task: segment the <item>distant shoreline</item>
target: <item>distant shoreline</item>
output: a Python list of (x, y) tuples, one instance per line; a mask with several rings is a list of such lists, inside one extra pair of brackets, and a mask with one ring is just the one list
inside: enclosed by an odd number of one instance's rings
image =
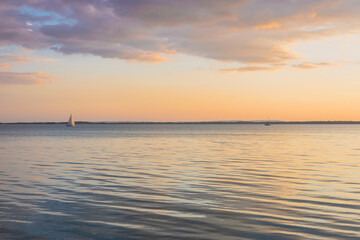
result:
[[(125, 121), (117, 122), (101, 122), (81, 121), (76, 122), (77, 125), (86, 124), (260, 124), (271, 123), (272, 125), (279, 124), (360, 124), (360, 121), (194, 121), (174, 122), (149, 122), (151, 121), (137, 122), (138, 121), (130, 122)], [(67, 122), (13, 122), (1, 123), (0, 124), (8, 125), (29, 124), (67, 124)]]

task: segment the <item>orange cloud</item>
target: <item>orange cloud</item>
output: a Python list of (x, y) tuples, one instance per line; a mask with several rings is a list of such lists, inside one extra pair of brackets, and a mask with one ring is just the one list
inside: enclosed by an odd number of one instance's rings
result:
[(11, 67), (11, 65), (6, 63), (0, 65), (0, 69), (6, 69), (10, 67)]
[(279, 64), (280, 65), (265, 66), (255, 65), (242, 67), (236, 68), (220, 69), (221, 72), (229, 72), (227, 73), (234, 72), (247, 72), (264, 71), (275, 71), (280, 69), (283, 65)]
[(309, 16), (312, 18), (316, 18), (317, 14), (316, 12), (314, 13), (313, 13)]
[(56, 78), (48, 75), (42, 72), (19, 73), (17, 72), (1, 71), (2, 70), (9, 68), (14, 64), (21, 64), (32, 61), (43, 62), (49, 62), (53, 60), (51, 59), (37, 57), (29, 58), (21, 55), (5, 54), (0, 56), (0, 79), (0, 84), (5, 84), (9, 85), (10, 84), (15, 85), (13, 84), (22, 85), (39, 85), (44, 84), (51, 83), (55, 82)]
[(164, 58), (164, 57), (157, 53), (140, 53), (142, 54), (138, 54), (135, 56), (128, 57), (130, 58), (126, 60), (129, 62), (141, 62), (154, 63), (158, 63), (168, 61), (168, 59)]
[(326, 62), (303, 62), (299, 63), (290, 65), (279, 63), (280, 64), (264, 65), (250, 65), (242, 67), (236, 68), (229, 68), (219, 69), (220, 71), (225, 73), (236, 72), (245, 72), (266, 71), (276, 71), (286, 66), (290, 66), (294, 68), (303, 69), (313, 69), (322, 67), (331, 66), (337, 65), (337, 64)]
[(36, 56), (28, 57), (21, 55), (7, 54), (5, 54), (0, 56), (0, 62), (7, 62), (16, 63), (20, 64), (28, 62), (52, 62), (55, 60), (53, 59), (40, 57)]
[(268, 29), (279, 28), (280, 26), (280, 24), (276, 22), (270, 22), (262, 25), (258, 25), (253, 28), (256, 30)]
[(0, 69), (10, 68), (13, 64), (23, 64), (27, 62), (33, 62), (31, 61), (40, 62), (53, 62), (54, 60), (52, 59), (39, 57), (35, 56), (30, 58), (25, 56), (19, 55), (9, 54), (5, 54), (0, 56)]
[(0, 62), (5, 62), (18, 63), (22, 63), (29, 62), (32, 60), (29, 58), (21, 55), (5, 54), (0, 56)]
[(21, 52), (23, 53), (27, 53), (25, 54), (30, 53), (31, 53), (35, 50), (29, 49), (22, 49)]
[(302, 69), (313, 69), (321, 67), (332, 66), (336, 65), (335, 64), (326, 62), (320, 62), (316, 63), (308, 62), (305, 62), (301, 63), (292, 65), (292, 67)]

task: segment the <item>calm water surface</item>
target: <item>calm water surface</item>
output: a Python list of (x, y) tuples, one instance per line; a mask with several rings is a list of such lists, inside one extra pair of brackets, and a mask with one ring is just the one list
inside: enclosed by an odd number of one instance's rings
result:
[(225, 239), (360, 239), (360, 125), (275, 125), (268, 127), (261, 125), (218, 125), (214, 124), (176, 125), (161, 124), (157, 125), (79, 125), (75, 128), (68, 128), (62, 125), (2, 125), (0, 127), (0, 239)]

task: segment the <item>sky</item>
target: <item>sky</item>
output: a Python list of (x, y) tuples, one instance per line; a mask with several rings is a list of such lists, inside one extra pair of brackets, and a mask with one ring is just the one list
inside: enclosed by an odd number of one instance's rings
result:
[(360, 120), (360, 1), (354, 0), (119, 0), (1, 0), (0, 5), (0, 122), (66, 121), (71, 112), (77, 121), (205, 121), (228, 120), (282, 120), (291, 121), (322, 120)]

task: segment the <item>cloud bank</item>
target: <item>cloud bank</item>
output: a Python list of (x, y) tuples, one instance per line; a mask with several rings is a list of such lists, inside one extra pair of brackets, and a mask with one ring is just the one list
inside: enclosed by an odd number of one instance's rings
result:
[[(222, 61), (236, 62), (246, 66), (236, 70), (240, 72), (250, 71), (275, 70), (280, 66), (302, 58), (296, 52), (292, 52), (285, 46), (299, 40), (314, 39), (356, 32), (360, 29), (360, 1), (356, 0), (198, 0), (81, 0), (74, 1), (68, 0), (2, 0), (0, 4), (0, 45), (17, 44), (29, 49), (49, 48), (65, 54), (89, 54), (109, 58), (117, 58), (129, 61), (150, 62), (159, 62), (166, 61), (169, 54), (179, 53)], [(307, 69), (318, 66), (304, 63), (296, 67)], [(266, 65), (271, 67), (258, 67)]]

